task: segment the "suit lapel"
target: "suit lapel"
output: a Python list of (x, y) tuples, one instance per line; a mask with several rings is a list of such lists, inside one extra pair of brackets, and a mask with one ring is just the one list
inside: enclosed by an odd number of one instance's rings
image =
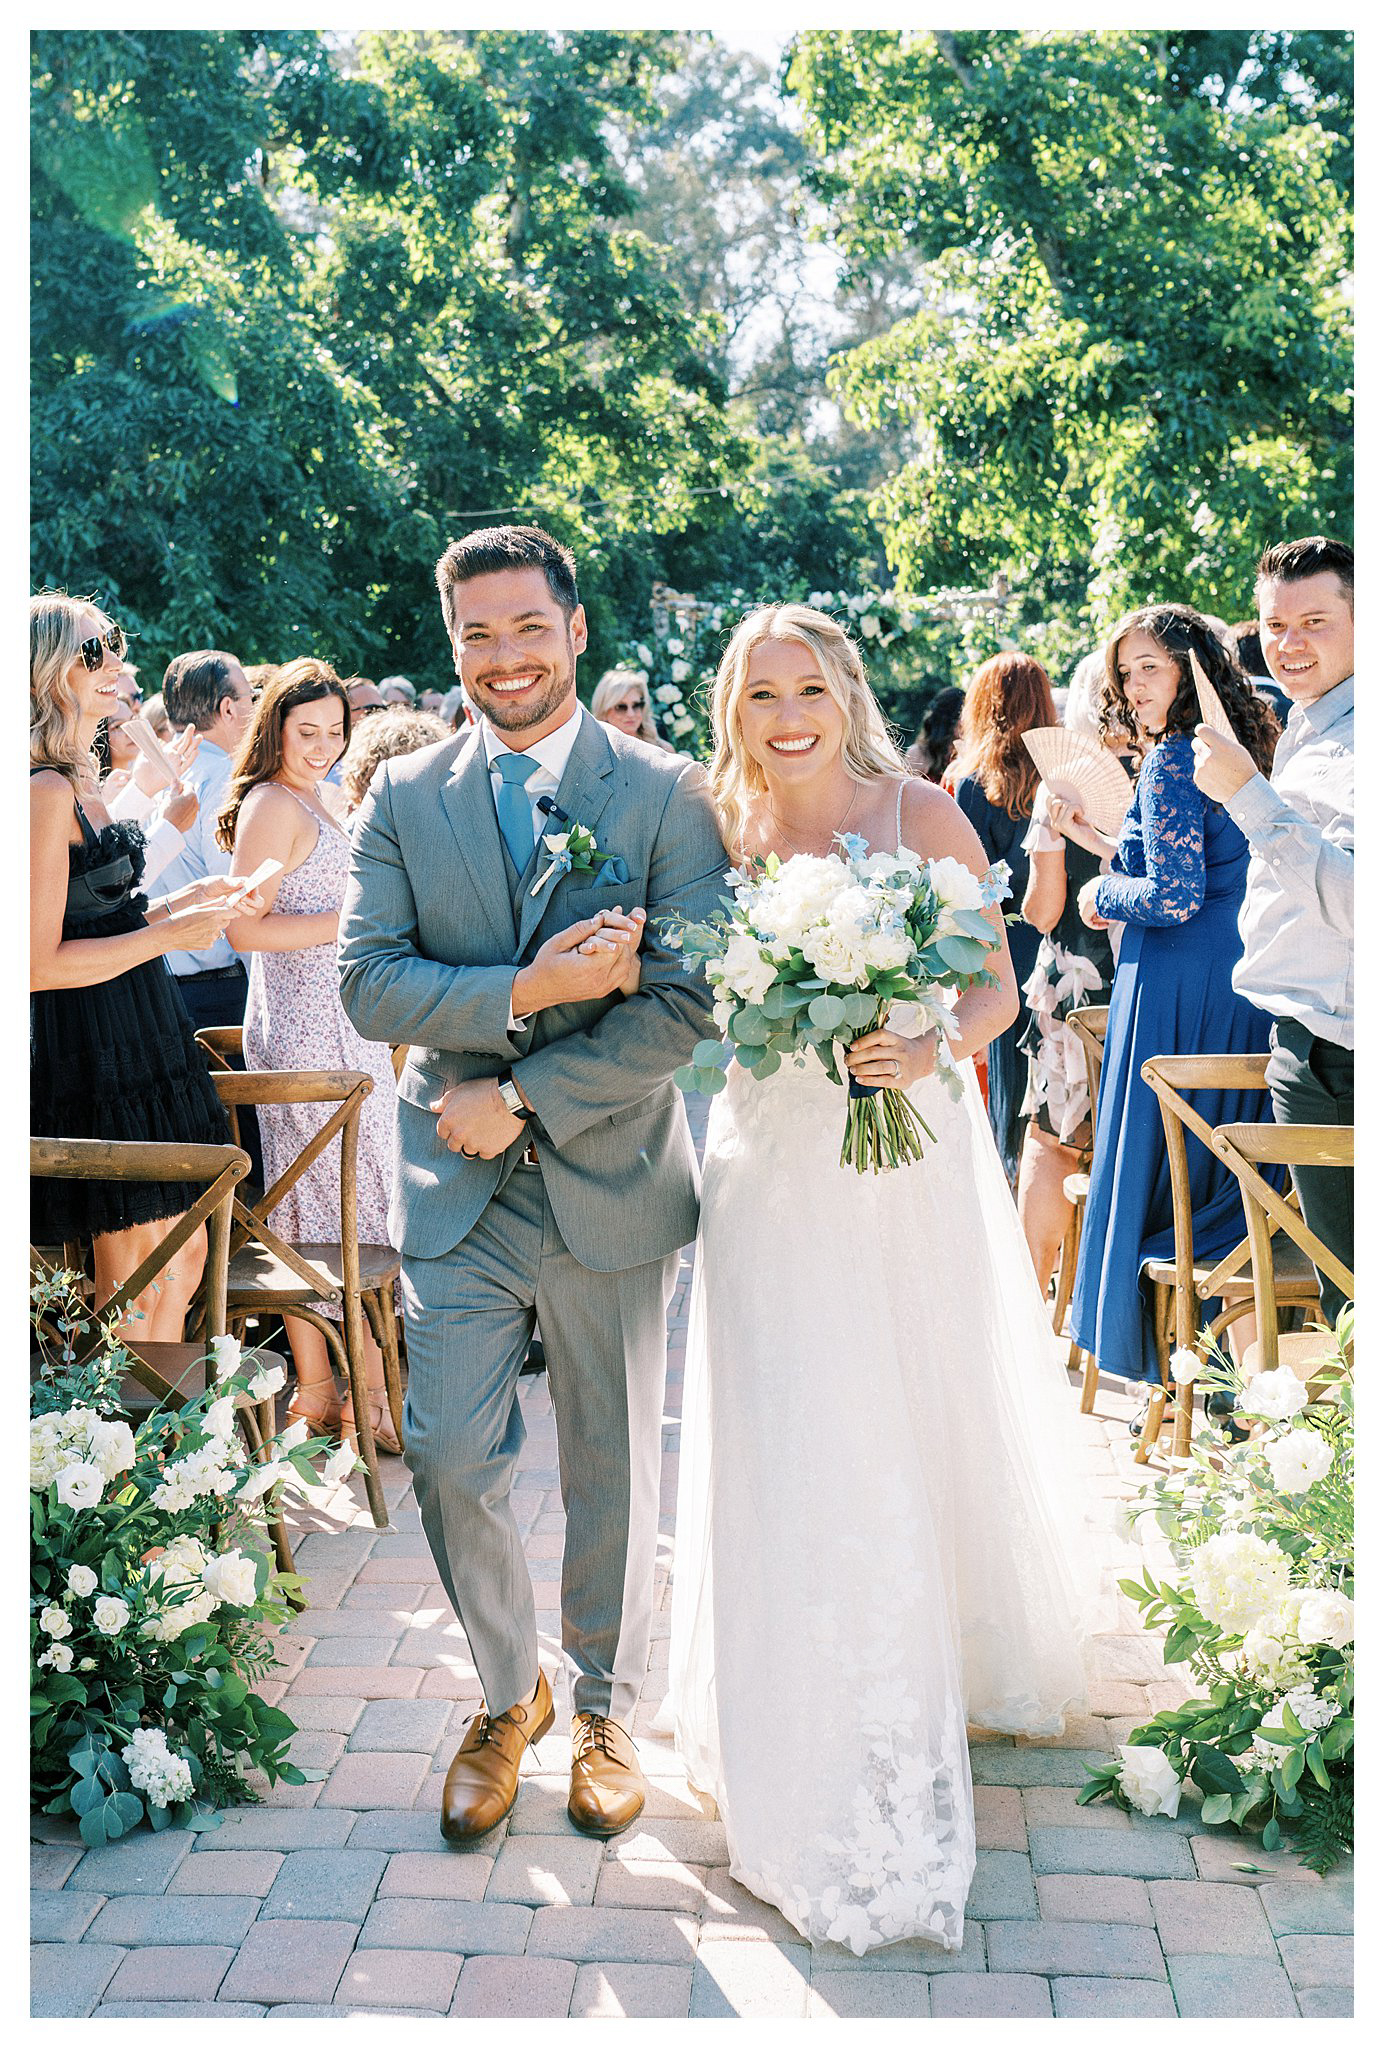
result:
[(442, 791), (443, 806), (480, 907), (487, 918), (505, 955), (515, 946), (515, 928), (510, 879), (503, 852), (482, 736), (478, 729), (460, 749)]
[[(610, 799), (614, 757), (599, 722), (583, 709), (581, 725), (554, 800), (571, 822), (589, 828), (600, 844), (598, 822)], [(553, 876), (534, 896), (532, 881), (526, 882), (521, 902), (516, 960), (522, 955), (563, 881)], [(534, 879), (545, 870), (552, 856), (540, 838)], [(555, 832), (568, 829), (553, 819), (550, 828)]]

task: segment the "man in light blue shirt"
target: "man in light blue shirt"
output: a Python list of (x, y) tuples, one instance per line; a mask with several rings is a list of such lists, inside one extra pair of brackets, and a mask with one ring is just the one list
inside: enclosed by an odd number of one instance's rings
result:
[[(1239, 927), (1244, 950), (1232, 982), (1239, 994), (1274, 1016), (1268, 1078), (1278, 1122), (1353, 1125), (1353, 684), (1353, 550), (1342, 542), (1314, 536), (1269, 547), (1260, 561), (1257, 580), (1261, 644), (1273, 677), (1293, 703), (1269, 781), (1257, 772), (1247, 751), (1205, 725), (1197, 727), (1195, 781), (1207, 796), (1224, 804), (1249, 841), (1251, 855)], [(1351, 1174), (1332, 1168), (1295, 1168), (1293, 1175), (1304, 1217), (1315, 1234), (1353, 1270), (1353, 1184)], [(1345, 1300), (1334, 1283), (1320, 1273), (1324, 1316), (1333, 1322)]]
[[(248, 727), (253, 709), (252, 689), (237, 658), (223, 650), (196, 650), (176, 656), (165, 671), (162, 696), (174, 729), (193, 724), (202, 736), (200, 751), (182, 779), (198, 796), (198, 815), (185, 830), (183, 849), (161, 876), (161, 886), (168, 892), (206, 876), (229, 873), (231, 856), (215, 844), (216, 820), (229, 783), (233, 755)], [(196, 1028), (242, 1023), (248, 986), (245, 967), (224, 936), (203, 953), (171, 952), (166, 958)]]

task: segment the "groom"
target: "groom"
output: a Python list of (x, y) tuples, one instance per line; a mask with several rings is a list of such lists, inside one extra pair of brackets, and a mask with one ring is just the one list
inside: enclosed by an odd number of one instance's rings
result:
[[(712, 997), (656, 932), (661, 915), (706, 916), (717, 903), (726, 857), (701, 771), (593, 719), (576, 698), (575, 664), (588, 639), (570, 552), (537, 527), (484, 528), (448, 546), (436, 575), (457, 674), (481, 721), (466, 737), (385, 763), (359, 813), (339, 943), (342, 1002), (361, 1035), (410, 1047), (400, 1080), (391, 1236), (402, 1252), (409, 1372), (404, 1439), (429, 1544), (482, 1676), (486, 1709), (469, 1723), (444, 1784), (442, 1834), (463, 1841), (495, 1827), (515, 1801), (521, 1753), (553, 1724), (550, 1682), (538, 1665), (533, 1595), (509, 1494), (523, 1436), (518, 1380), (536, 1318), (543, 1330), (567, 1521), (561, 1593), (563, 1647), (574, 1678), (570, 1820), (587, 1834), (613, 1836), (640, 1813), (646, 1793), (629, 1727), (648, 1659), (659, 1488), (666, 1314), (680, 1247), (696, 1234), (698, 1174), (685, 1113), (669, 1077), (704, 1032)], [(554, 874), (544, 836), (587, 827), (597, 851)]]

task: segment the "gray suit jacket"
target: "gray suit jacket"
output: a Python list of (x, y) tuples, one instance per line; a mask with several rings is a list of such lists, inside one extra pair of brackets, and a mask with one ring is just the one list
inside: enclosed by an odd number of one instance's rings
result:
[[(458, 1082), (512, 1069), (538, 1120), (531, 1126), (555, 1220), (573, 1256), (590, 1269), (613, 1272), (663, 1257), (696, 1234), (698, 1176), (685, 1110), (670, 1076), (706, 1030), (712, 994), (657, 934), (656, 921), (672, 911), (703, 919), (718, 905), (727, 859), (702, 771), (596, 721), (585, 711), (555, 802), (573, 821), (591, 828), (603, 853), (621, 857), (631, 879), (597, 884), (589, 873), (560, 876), (533, 897), (531, 869), (516, 918), (514, 885), (504, 855), (480, 733), (385, 762), (358, 814), (340, 934), (339, 964), (344, 1008), (362, 1037), (411, 1046), (400, 1080), (390, 1236), (406, 1256), (435, 1258), (460, 1244), (517, 1161), (521, 1143), (493, 1161), (466, 1159), (440, 1142), (430, 1104)], [(513, 975), (553, 933), (616, 903), (648, 910), (639, 994), (549, 1008), (507, 1029)]]

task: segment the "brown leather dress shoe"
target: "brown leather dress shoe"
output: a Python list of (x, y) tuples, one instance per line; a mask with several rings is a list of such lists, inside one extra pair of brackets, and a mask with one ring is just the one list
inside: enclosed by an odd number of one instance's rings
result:
[(550, 1684), (541, 1669), (533, 1696), (496, 1716), (483, 1712), (470, 1721), (448, 1771), (442, 1795), (441, 1832), (450, 1841), (466, 1841), (486, 1833), (507, 1816), (517, 1795), (520, 1762), (526, 1745), (537, 1743), (553, 1724), (554, 1714)]
[(647, 1791), (633, 1740), (618, 1722), (604, 1716), (580, 1711), (573, 1719), (573, 1754), (568, 1815), (574, 1826), (586, 1834), (608, 1838), (627, 1828), (643, 1809)]

